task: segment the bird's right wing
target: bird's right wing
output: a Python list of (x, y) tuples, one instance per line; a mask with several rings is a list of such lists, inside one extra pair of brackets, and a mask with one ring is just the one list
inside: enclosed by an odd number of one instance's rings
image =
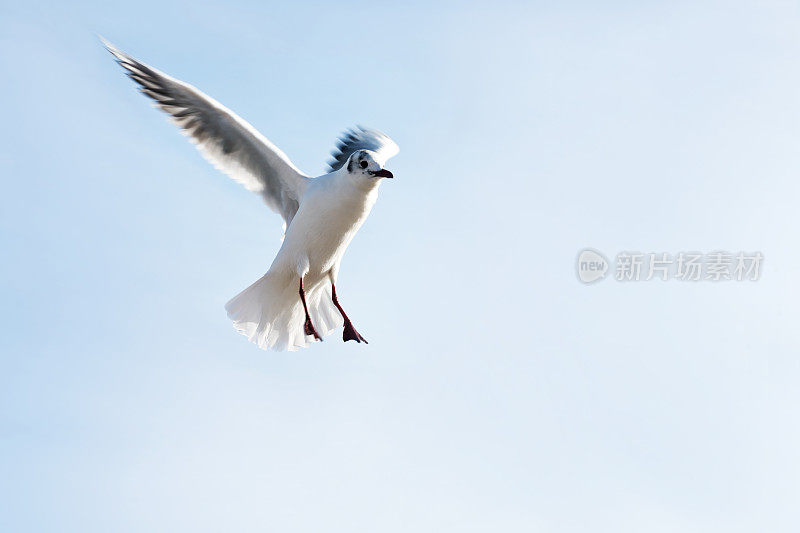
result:
[(169, 76), (131, 57), (104, 40), (104, 45), (126, 71), (129, 77), (139, 84), (142, 92), (154, 100), (159, 107), (170, 115), (174, 123), (195, 143), (202, 154), (216, 167), (251, 191), (259, 193), (270, 208), (282, 215), (287, 226), (297, 211), (300, 199), (310, 180), (295, 167), (286, 155), (248, 123), (213, 99), (192, 86)]

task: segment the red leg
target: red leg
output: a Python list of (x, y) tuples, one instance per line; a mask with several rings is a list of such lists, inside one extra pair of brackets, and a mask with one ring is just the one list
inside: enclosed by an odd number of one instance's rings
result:
[(300, 278), (300, 287), (299, 291), (300, 297), (305, 313), (304, 333), (307, 335), (312, 335), (318, 340), (322, 340), (321, 336), (319, 335), (314, 327), (308, 312), (303, 285), (303, 280), (304, 279)]
[(368, 344), (368, 341), (356, 331), (347, 315), (339, 303), (336, 292), (335, 284), (331, 281), (332, 287), (332, 299), (334, 304), (341, 314), (344, 320), (344, 324), (343, 341), (346, 342), (350, 340), (354, 340), (359, 343), (362, 342)]

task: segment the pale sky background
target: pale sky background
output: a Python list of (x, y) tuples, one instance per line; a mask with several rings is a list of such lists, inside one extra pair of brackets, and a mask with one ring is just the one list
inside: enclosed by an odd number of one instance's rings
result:
[[(800, 528), (800, 340), (797, 297), (800, 286), (800, 9), (795, 2), (633, 2), (440, 4), (393, 3), (137, 2), (23, 3), (0, 3), (0, 95), (4, 104), (0, 134), (0, 297), (0, 530), (12, 532), (409, 532), (794, 532)], [(339, 132), (357, 122), (386, 131), (402, 146), (376, 207), (346, 255), (338, 286), (344, 306), (370, 345), (342, 344), (339, 335), (295, 354), (262, 352), (233, 331), (222, 305), (266, 271), (280, 243), (280, 220), (256, 197), (214, 170), (141, 94), (100, 46), (96, 33), (145, 62), (199, 87), (250, 121), (308, 173), (320, 173)], [(604, 252), (761, 251), (766, 257), (760, 282), (615, 282), (584, 286), (575, 279), (575, 255), (587, 245)]]

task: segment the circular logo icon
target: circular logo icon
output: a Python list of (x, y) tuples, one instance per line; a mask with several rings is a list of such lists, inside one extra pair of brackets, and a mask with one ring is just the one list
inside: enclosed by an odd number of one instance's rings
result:
[(599, 252), (588, 248), (583, 250), (579, 253), (576, 266), (577, 270), (577, 275), (580, 281), (588, 284), (593, 283), (604, 278), (608, 270), (609, 266), (608, 260)]

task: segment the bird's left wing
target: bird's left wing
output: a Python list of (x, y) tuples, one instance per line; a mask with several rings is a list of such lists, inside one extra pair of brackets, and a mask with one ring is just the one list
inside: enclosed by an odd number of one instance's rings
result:
[(103, 39), (104, 45), (126, 71), (129, 77), (139, 84), (142, 92), (154, 100), (159, 107), (170, 115), (174, 123), (195, 143), (202, 154), (216, 167), (251, 191), (259, 193), (270, 208), (282, 215), (287, 226), (297, 211), (300, 199), (310, 180), (294, 166), (286, 155), (248, 123), (216, 101), (195, 88), (147, 65), (126, 54)]
[(383, 166), (389, 158), (393, 157), (399, 153), (399, 147), (393, 140), (383, 133), (374, 129), (358, 126), (348, 130), (342, 134), (332, 155), (333, 159), (328, 162), (330, 171), (334, 171), (340, 168), (345, 164), (352, 153), (358, 150), (370, 150), (374, 152), (379, 163)]

